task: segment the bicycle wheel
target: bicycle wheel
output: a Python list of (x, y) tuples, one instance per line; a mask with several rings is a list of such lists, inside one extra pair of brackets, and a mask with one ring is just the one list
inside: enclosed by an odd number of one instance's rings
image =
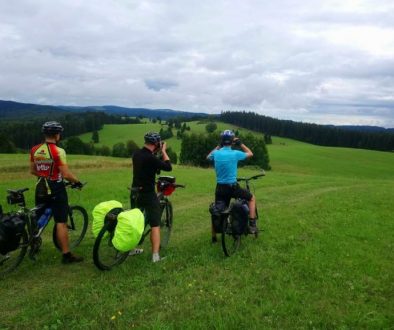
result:
[(160, 248), (162, 249), (167, 247), (168, 245), (172, 229), (173, 221), (173, 210), (172, 205), (170, 201), (167, 201), (162, 207), (161, 217), (160, 228)]
[[(88, 224), (88, 215), (86, 211), (83, 207), (79, 206), (71, 206), (69, 209), (69, 213), (67, 221), (68, 234), (69, 244), (69, 248), (73, 249), (78, 246), (83, 239), (86, 233)], [(57, 240), (57, 227), (55, 223), (53, 231), (53, 242), (57, 249), (62, 250)]]
[(224, 254), (228, 257), (235, 253), (238, 249), (240, 245), (241, 237), (240, 235), (233, 234), (232, 231), (231, 221), (232, 221), (231, 217), (233, 216), (229, 215), (223, 219), (222, 224), (222, 247)]
[(0, 253), (0, 277), (1, 277), (11, 272), (15, 269), (16, 269), (23, 259), (27, 251), (27, 250), (29, 243), (28, 235), (26, 229), (24, 229), (21, 236), (21, 240), (19, 245), (17, 249), (9, 252), (4, 255)]
[(114, 233), (114, 228), (110, 229), (110, 223), (106, 223), (101, 230), (96, 239), (93, 250), (93, 259), (95, 266), (101, 270), (109, 270), (115, 266), (121, 264), (127, 257), (129, 252), (121, 252), (116, 249), (113, 245), (112, 240)]

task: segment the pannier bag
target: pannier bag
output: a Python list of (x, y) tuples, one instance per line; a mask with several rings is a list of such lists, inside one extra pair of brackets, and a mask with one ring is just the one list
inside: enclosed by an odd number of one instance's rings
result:
[(235, 201), (232, 205), (231, 212), (230, 210), (231, 219), (232, 233), (238, 235), (240, 235), (246, 233), (248, 218), (249, 210), (248, 205), (244, 203), (239, 201)]
[(213, 226), (216, 233), (221, 233), (222, 231), (222, 219), (221, 212), (222, 212), (226, 209), (226, 205), (223, 201), (219, 201), (215, 203), (210, 204), (209, 211), (211, 214), (211, 221)]
[(4, 214), (0, 219), (0, 253), (5, 254), (18, 248), (21, 239), (23, 234), (26, 222), (25, 218), (19, 215), (15, 214)]
[(118, 250), (122, 252), (126, 252), (136, 247), (140, 241), (144, 230), (145, 224), (143, 213), (137, 208), (125, 211), (118, 214), (117, 219), (117, 223), (112, 241), (113, 246)]
[(107, 201), (100, 203), (96, 205), (92, 212), (93, 220), (92, 226), (92, 230), (94, 237), (97, 237), (104, 225), (104, 221), (106, 216), (111, 210), (119, 208), (123, 208), (122, 204), (120, 202), (113, 200), (109, 201)]

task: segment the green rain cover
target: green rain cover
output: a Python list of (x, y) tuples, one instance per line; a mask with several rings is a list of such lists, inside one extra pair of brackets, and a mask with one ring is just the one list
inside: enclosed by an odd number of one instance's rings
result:
[(118, 220), (117, 225), (115, 229), (115, 233), (112, 242), (113, 246), (118, 250), (122, 252), (126, 252), (136, 247), (140, 240), (142, 236), (144, 229), (145, 223), (143, 213), (137, 208), (130, 210), (119, 213), (117, 220)]
[(107, 213), (111, 210), (115, 208), (123, 208), (122, 204), (120, 202), (113, 200), (109, 201), (107, 201), (100, 203), (96, 205), (92, 212), (93, 217), (92, 230), (94, 237), (97, 237), (99, 233), (104, 225), (104, 220)]

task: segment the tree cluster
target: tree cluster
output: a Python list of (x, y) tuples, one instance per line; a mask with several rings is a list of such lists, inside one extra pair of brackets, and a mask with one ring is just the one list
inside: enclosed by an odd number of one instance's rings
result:
[[(196, 134), (184, 135), (182, 140), (180, 156), (180, 163), (182, 164), (203, 167), (207, 167), (211, 165), (211, 162), (206, 159), (207, 155), (217, 146), (219, 141), (220, 141), (218, 133), (213, 133), (211, 134)], [(246, 165), (254, 165), (267, 170), (271, 169), (269, 162), (268, 150), (262, 137), (257, 137), (251, 134), (244, 135), (246, 136), (239, 135), (240, 140), (251, 149), (254, 155), (253, 157), (240, 163), (241, 166)], [(232, 147), (236, 149), (241, 149), (238, 147)]]

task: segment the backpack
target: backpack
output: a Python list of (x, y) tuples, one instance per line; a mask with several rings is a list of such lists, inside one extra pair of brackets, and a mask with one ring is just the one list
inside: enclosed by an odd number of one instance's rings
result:
[(230, 213), (231, 219), (232, 233), (238, 235), (245, 234), (247, 230), (248, 217), (249, 213), (249, 209), (247, 204), (238, 200), (234, 202), (233, 201), (232, 207)]
[(0, 219), (0, 253), (4, 255), (5, 254), (18, 248), (21, 239), (25, 229), (26, 221), (25, 217), (17, 214), (3, 214)]
[(213, 226), (216, 233), (222, 233), (222, 219), (221, 212), (223, 212), (226, 208), (226, 204), (222, 201), (218, 201), (215, 203), (210, 204), (209, 211), (211, 214), (211, 221)]

